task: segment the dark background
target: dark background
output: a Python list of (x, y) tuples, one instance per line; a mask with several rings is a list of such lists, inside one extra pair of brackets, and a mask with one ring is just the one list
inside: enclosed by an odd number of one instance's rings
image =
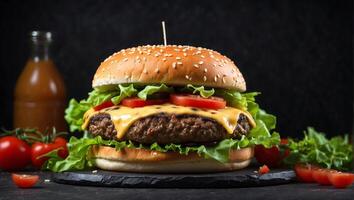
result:
[(161, 21), (166, 20), (167, 24), (168, 44), (186, 44), (214, 49), (235, 60), (247, 81), (248, 91), (260, 91), (263, 95), (257, 99), (261, 106), (278, 117), (278, 129), (283, 135), (300, 136), (302, 130), (310, 125), (331, 135), (351, 132), (353, 117), (353, 53), (352, 49), (353, 1), (304, 0), (266, 1), (212, 1), (128, 1), (97, 1), (93, 0), (81, 1), (46, 1), (0, 1), (1, 22), (0, 33), (0, 73), (1, 77), (0, 92), (0, 104), (1, 108), (0, 125), (10, 129), (12, 122), (12, 98), (15, 82), (23, 67), (29, 54), (28, 43), (28, 32), (32, 30), (50, 30), (56, 33), (56, 38), (53, 56), (60, 71), (64, 77), (68, 90), (68, 97), (84, 98), (91, 89), (91, 80), (99, 63), (111, 54), (121, 49), (146, 44), (162, 44)]

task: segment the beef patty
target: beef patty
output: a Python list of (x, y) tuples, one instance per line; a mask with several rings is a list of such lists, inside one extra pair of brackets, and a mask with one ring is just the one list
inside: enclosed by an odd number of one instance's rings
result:
[[(131, 141), (143, 144), (151, 144), (156, 142), (160, 144), (168, 144), (172, 143), (177, 144), (191, 144), (212, 143), (228, 138), (238, 138), (242, 135), (246, 135), (249, 131), (251, 127), (246, 116), (240, 113), (237, 126), (232, 134), (228, 134), (224, 127), (216, 121), (212, 119), (195, 115), (177, 115), (173, 114), (159, 113), (159, 114), (148, 116), (135, 121), (130, 127), (123, 138), (120, 140), (131, 140)], [(109, 114), (100, 113), (91, 118), (88, 127), (88, 131), (95, 136), (99, 135), (106, 139), (113, 139), (118, 140), (117, 133), (111, 120)]]

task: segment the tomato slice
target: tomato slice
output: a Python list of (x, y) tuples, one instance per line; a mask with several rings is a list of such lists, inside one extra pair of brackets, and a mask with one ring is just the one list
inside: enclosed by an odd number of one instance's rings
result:
[(221, 109), (226, 107), (226, 102), (224, 99), (216, 97), (204, 98), (201, 97), (197, 95), (182, 94), (176, 95), (178, 94), (174, 94), (170, 95), (170, 102), (176, 105), (194, 107), (212, 109)]
[(350, 173), (334, 172), (330, 173), (328, 175), (329, 182), (330, 181), (334, 187), (339, 188), (345, 188), (351, 185), (353, 185), (352, 184), (354, 180), (354, 174)]
[(297, 176), (300, 181), (305, 182), (311, 183), (315, 181), (312, 175), (314, 170), (318, 169), (318, 167), (310, 165), (306, 165), (299, 164), (295, 165), (295, 171)]
[(312, 175), (314, 180), (321, 185), (331, 185), (331, 182), (329, 180), (329, 173), (335, 172), (333, 171), (335, 170), (323, 169), (320, 168), (318, 169), (313, 170)]
[(268, 166), (266, 165), (264, 165), (260, 167), (258, 171), (258, 173), (262, 175), (268, 173), (269, 173), (270, 170)]
[(104, 102), (94, 107), (94, 110), (97, 111), (101, 110), (108, 107), (114, 106), (113, 102), (111, 101), (108, 101)]
[(12, 177), (12, 179), (15, 184), (20, 188), (30, 188), (34, 186), (38, 181), (39, 180), (39, 176), (38, 175), (34, 175), (18, 174), (14, 174), (13, 172)]
[(135, 97), (131, 98), (127, 98), (122, 100), (121, 104), (124, 106), (135, 108), (136, 107), (141, 107), (151, 105), (156, 105), (163, 104), (168, 102), (168, 99), (159, 99), (145, 100)]

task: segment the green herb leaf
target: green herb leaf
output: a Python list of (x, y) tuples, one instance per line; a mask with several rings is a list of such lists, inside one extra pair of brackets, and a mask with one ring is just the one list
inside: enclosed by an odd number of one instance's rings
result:
[(326, 138), (324, 133), (318, 132), (312, 127), (308, 127), (307, 131), (304, 132), (304, 139), (297, 141), (289, 138), (289, 143), (290, 155), (285, 158), (284, 162), (289, 165), (294, 165), (297, 163), (304, 163), (315, 164), (323, 167), (341, 170), (351, 170), (351, 163), (353, 162), (352, 147), (348, 140), (348, 134), (341, 138), (340, 136), (329, 139)]

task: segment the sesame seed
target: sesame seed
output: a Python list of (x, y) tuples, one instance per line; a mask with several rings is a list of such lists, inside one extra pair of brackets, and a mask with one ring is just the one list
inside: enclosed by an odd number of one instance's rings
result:
[(199, 61), (198, 64), (202, 65), (204, 62), (203, 61)]
[(172, 65), (173, 68), (176, 69), (176, 62), (173, 62)]
[(220, 76), (221, 75), (217, 74), (217, 77), (220, 78)]
[(180, 60), (181, 58), (180, 57), (176, 57), (176, 60)]
[(203, 58), (205, 58), (205, 56), (203, 55), (200, 56)]
[(142, 60), (147, 61), (147, 58), (145, 57), (142, 58), (144, 59)]
[(125, 75), (125, 79), (129, 79), (129, 76), (127, 75)]
[(198, 68), (200, 67), (196, 64), (192, 65), (196, 68)]
[(181, 51), (186, 52), (188, 50), (185, 48)]
[(160, 49), (160, 52), (163, 53), (164, 52), (163, 49)]
[(148, 73), (146, 69), (144, 69), (143, 73), (147, 74)]
[(223, 83), (227, 82), (226, 81), (224, 76), (222, 79)]
[(187, 75), (184, 77), (188, 80), (189, 80), (189, 76)]
[(128, 61), (128, 58), (124, 58), (123, 60), (124, 62)]
[(187, 53), (183, 53), (183, 54), (186, 58), (187, 54)]
[(160, 71), (158, 67), (155, 71), (157, 73), (161, 72)]
[(207, 78), (205, 75), (203, 78), (204, 82), (208, 79)]
[(215, 58), (215, 56), (211, 54), (210, 56), (211, 58)]
[(157, 57), (161, 54), (157, 53), (153, 56)]
[(217, 66), (214, 62), (213, 65), (215, 68)]
[(161, 59), (165, 62), (167, 59), (165, 58)]
[(182, 65), (184, 63), (180, 62), (177, 62), (177, 65)]
[(216, 83), (217, 81), (217, 77), (215, 75), (214, 80)]
[(206, 69), (208, 68), (204, 68), (204, 71), (206, 74), (208, 70)]
[(175, 49), (173, 50), (179, 52), (181, 50), (179, 49)]

